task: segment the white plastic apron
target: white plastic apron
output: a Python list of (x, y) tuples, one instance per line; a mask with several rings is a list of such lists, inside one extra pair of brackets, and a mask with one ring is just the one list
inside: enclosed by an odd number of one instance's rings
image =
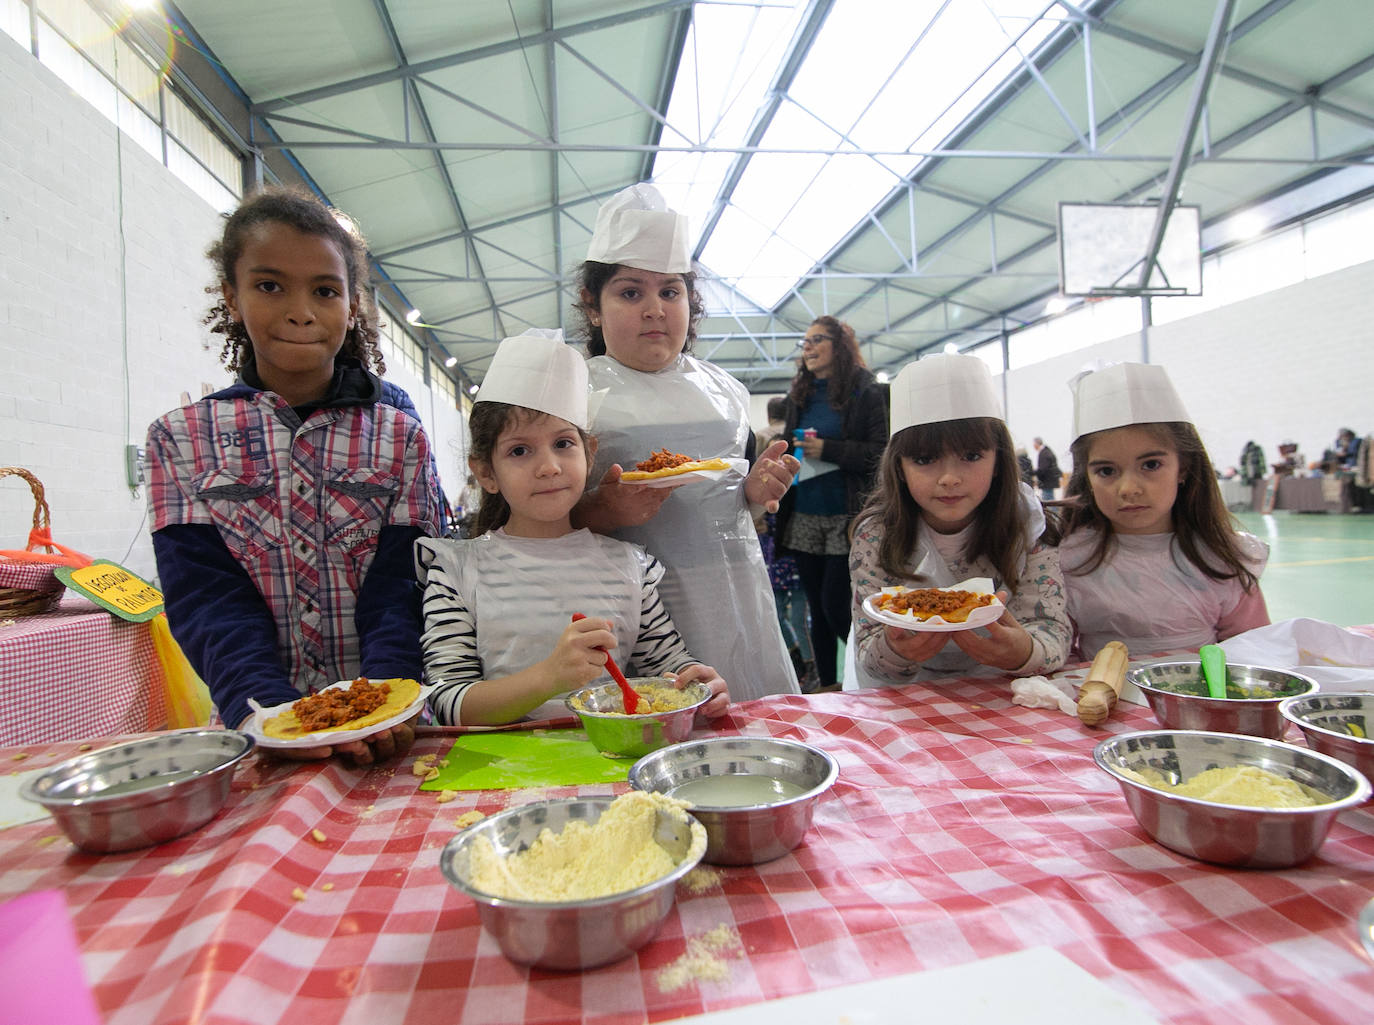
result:
[[(1113, 549), (1106, 561), (1088, 574), (1074, 575), (1069, 569), (1084, 564), (1097, 541), (1096, 531), (1078, 531), (1060, 545), (1068, 611), (1077, 626), (1081, 651), (1089, 659), (1110, 640), (1121, 640), (1134, 656), (1168, 651), (1193, 650), (1217, 640), (1216, 624), (1238, 604), (1243, 592), (1239, 580), (1215, 581), (1192, 566), (1175, 546), (1173, 532), (1147, 535), (1115, 535)], [(1257, 578), (1267, 562), (1267, 548), (1252, 535), (1241, 535), (1248, 566)]]
[(591, 426), (599, 445), (591, 481), (598, 482), (613, 462), (628, 470), (660, 448), (698, 458), (723, 458), (732, 461), (733, 470), (716, 480), (693, 478), (672, 492), (656, 516), (644, 526), (619, 529), (614, 536), (642, 545), (667, 568), (659, 591), (692, 656), (715, 668), (728, 685), (733, 700), (746, 700), (770, 694), (798, 692), (796, 677), (779, 628), (768, 575), (742, 486), (749, 467), (744, 457), (750, 433), (747, 392), (733, 377), (711, 364), (683, 355), (665, 370), (654, 373), (634, 371), (603, 355), (588, 361), (592, 390), (607, 390)]
[[(643, 553), (582, 529), (555, 539), (514, 538), (499, 530), (468, 541), (420, 540), (418, 553), (422, 586), (427, 564), (441, 561), (451, 574), (464, 603), (475, 619), (477, 648), (485, 679), (498, 679), (526, 669), (548, 657), (574, 613), (614, 620), (617, 646), (611, 653), (628, 674), (634, 673), (629, 661), (638, 637), (642, 599)], [(570, 714), (560, 693), (529, 712), (525, 718), (539, 719)]]

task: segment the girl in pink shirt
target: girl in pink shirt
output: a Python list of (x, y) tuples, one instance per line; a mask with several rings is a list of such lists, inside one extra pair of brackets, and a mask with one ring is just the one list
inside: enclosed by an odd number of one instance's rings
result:
[(1083, 657), (1090, 658), (1110, 640), (1123, 640), (1133, 656), (1198, 648), (1270, 622), (1258, 581), (1268, 557), (1267, 545), (1239, 529), (1227, 510), (1203, 443), (1162, 367), (1124, 363), (1081, 375), (1069, 385), (1075, 393), (1073, 471), (1067, 490), (1069, 505), (1060, 555), (1068, 602)]

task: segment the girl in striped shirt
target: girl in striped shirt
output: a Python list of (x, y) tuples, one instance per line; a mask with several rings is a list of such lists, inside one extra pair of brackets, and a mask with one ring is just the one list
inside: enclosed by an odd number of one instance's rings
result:
[[(702, 709), (708, 717), (724, 714), (729, 700), (726, 685), (715, 670), (691, 658), (656, 589), (664, 567), (641, 547), (571, 527), (570, 514), (585, 488), (596, 440), (587, 434), (587, 369), (581, 357), (554, 332), (505, 338), (495, 355), (470, 416), (471, 451), (469, 464), (484, 493), (470, 540), (421, 539), (416, 547), (419, 576), (424, 586), (422, 644), (432, 712), (440, 724), (493, 725), (565, 715), (562, 696), (605, 675), (606, 649), (612, 649), (628, 676), (675, 675), (679, 684), (706, 681), (714, 695)], [(589, 617), (572, 623), (576, 611)]]

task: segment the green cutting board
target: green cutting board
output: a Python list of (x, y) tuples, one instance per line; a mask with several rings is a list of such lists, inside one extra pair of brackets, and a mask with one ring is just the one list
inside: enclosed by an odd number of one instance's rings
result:
[(608, 758), (588, 741), (584, 731), (577, 729), (546, 730), (481, 733), (459, 736), (447, 756), (447, 766), (438, 766), (439, 776), (421, 786), (425, 790), (489, 790), (615, 782), (625, 781), (635, 758)]

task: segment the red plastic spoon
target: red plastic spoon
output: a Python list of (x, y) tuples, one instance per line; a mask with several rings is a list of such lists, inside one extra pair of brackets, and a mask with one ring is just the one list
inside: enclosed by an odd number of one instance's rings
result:
[[(623, 703), (626, 714), (635, 714), (639, 700), (638, 694), (631, 686), (614, 660), (607, 651), (606, 669), (619, 686), (622, 693)], [(587, 618), (583, 613), (574, 613), (571, 621), (576, 622)], [(606, 651), (605, 647), (600, 647), (596, 650)]]

